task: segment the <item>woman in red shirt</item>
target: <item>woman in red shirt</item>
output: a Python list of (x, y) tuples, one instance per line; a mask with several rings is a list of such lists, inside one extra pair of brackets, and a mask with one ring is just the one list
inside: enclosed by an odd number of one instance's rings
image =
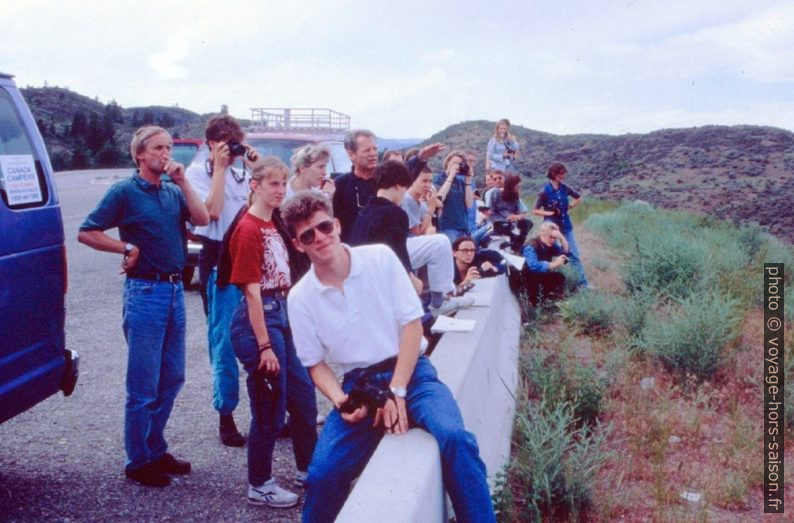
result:
[(288, 169), (280, 159), (270, 156), (255, 165), (251, 173), (249, 207), (236, 226), (230, 238), (231, 270), (230, 282), (241, 287), (245, 295), (231, 321), (231, 339), (235, 352), (248, 374), (246, 381), (252, 414), (248, 443), (248, 500), (250, 504), (282, 508), (295, 506), (298, 495), (281, 487), (271, 475), (273, 447), (288, 410), (290, 415), (290, 426), (297, 469), (296, 484), (301, 487), (317, 440), (316, 427), (317, 408), (313, 383), (297, 357), (288, 322), (286, 296), (291, 284), (299, 278), (297, 251), (290, 252), (292, 246), (277, 209), (285, 197)]

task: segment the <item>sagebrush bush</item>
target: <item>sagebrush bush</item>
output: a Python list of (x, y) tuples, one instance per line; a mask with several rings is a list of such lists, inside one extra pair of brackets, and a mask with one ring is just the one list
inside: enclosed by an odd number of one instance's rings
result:
[(717, 292), (709, 292), (682, 299), (665, 310), (649, 319), (642, 335), (642, 345), (647, 352), (658, 357), (673, 370), (686, 374), (690, 373), (700, 380), (710, 379), (726, 358), (728, 345), (736, 339), (740, 330), (742, 318), (738, 309), (736, 300)]
[(615, 320), (624, 327), (629, 337), (629, 342), (630, 346), (637, 347), (648, 316), (653, 307), (657, 305), (658, 299), (654, 294), (643, 292), (636, 292), (626, 297), (616, 297), (613, 303)]
[(649, 235), (639, 238), (636, 247), (636, 254), (629, 256), (625, 265), (625, 282), (630, 292), (658, 292), (674, 298), (683, 298), (706, 288), (707, 277), (706, 268), (707, 250), (704, 244), (694, 241), (690, 237), (663, 233), (659, 230), (659, 235)]
[(493, 497), (498, 521), (531, 521), (576, 519), (576, 515), (591, 504), (596, 473), (612, 455), (606, 443), (611, 428), (598, 425), (592, 428), (587, 425), (577, 428), (572, 410), (569, 406), (563, 403), (553, 408), (542, 402), (532, 404), (524, 403), (517, 414), (514, 441), (515, 456), (506, 466)]
[(594, 366), (581, 364), (576, 358), (560, 357), (546, 350), (538, 349), (529, 352), (522, 356), (521, 375), (527, 381), (529, 398), (541, 400), (551, 409), (564, 404), (570, 405), (578, 424), (591, 424), (595, 422), (601, 410), (606, 387), (606, 378), (598, 376)]
[(559, 303), (559, 311), (564, 322), (573, 328), (576, 332), (591, 335), (600, 335), (609, 330), (613, 323), (614, 306), (605, 293), (594, 290), (582, 289), (580, 291), (572, 295), (567, 299)]

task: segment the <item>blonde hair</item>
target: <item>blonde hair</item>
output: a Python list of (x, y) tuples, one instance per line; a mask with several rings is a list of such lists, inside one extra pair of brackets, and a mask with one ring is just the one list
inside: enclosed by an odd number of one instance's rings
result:
[(509, 120), (505, 118), (498, 120), (495, 126), (493, 136), (498, 142), (503, 143), (503, 138), (499, 134), (498, 129), (503, 124), (507, 126), (506, 138), (508, 139), (515, 140), (514, 136), (510, 132), (511, 125)]
[[(280, 158), (272, 155), (263, 158), (254, 164), (251, 171), (251, 181), (259, 182), (260, 180), (272, 178), (280, 174), (286, 180), (289, 174), (289, 169)], [(254, 192), (250, 191), (248, 200), (249, 206), (253, 203)]]
[(538, 236), (555, 231), (559, 231), (559, 226), (551, 221), (543, 221), (539, 227), (538, 232)]
[(307, 144), (307, 145), (300, 147), (293, 155), (290, 160), (292, 168), (292, 172), (297, 176), (299, 176), (299, 169), (302, 167), (308, 167), (318, 161), (330, 159), (330, 151), (327, 146), (319, 144)]
[(457, 156), (457, 157), (461, 158), (462, 161), (466, 161), (466, 154), (461, 150), (456, 149), (449, 152), (446, 156), (443, 163), (445, 171), (446, 170), (451, 159)]
[(167, 135), (171, 139), (170, 133), (162, 127), (152, 125), (148, 125), (140, 128), (134, 132), (132, 140), (130, 144), (130, 152), (134, 163), (137, 167), (139, 165), (137, 155), (145, 150), (146, 142), (152, 137), (158, 134), (163, 133)]

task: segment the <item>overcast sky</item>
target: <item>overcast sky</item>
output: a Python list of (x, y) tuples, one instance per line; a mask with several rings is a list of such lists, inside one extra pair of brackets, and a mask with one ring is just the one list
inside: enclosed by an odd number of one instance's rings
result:
[(105, 102), (115, 100), (124, 107), (175, 104), (200, 113), (215, 112), (225, 103), (234, 116), (249, 118), (251, 107), (327, 107), (349, 114), (355, 127), (366, 127), (387, 138), (424, 137), (463, 120), (508, 118), (515, 124), (556, 134), (648, 132), (655, 129), (713, 124), (759, 124), (794, 130), (794, 1), (681, 0), (549, 1), (337, 2), (262, 1), (202, 2), (141, 0), (130, 2), (0, 0), (0, 71), (15, 74), (18, 86), (61, 86)]

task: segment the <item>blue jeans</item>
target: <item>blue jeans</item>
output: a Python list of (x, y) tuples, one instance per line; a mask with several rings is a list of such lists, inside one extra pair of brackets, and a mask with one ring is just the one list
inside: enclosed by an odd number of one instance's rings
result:
[[(495, 518), (486, 477), (486, 467), (480, 458), (475, 436), (465, 430), (461, 414), (449, 389), (438, 380), (436, 370), (425, 356), (419, 358), (408, 386), (407, 408), (410, 425), (428, 431), (438, 443), (441, 456), (443, 480), (452, 502), (457, 520), (463, 522), (494, 522)], [(309, 469), (303, 512), (303, 522), (333, 522), (347, 498), (351, 481), (361, 473), (384, 434), (383, 427), (372, 427), (373, 421), (372, 412), (356, 424), (348, 424), (341, 417), (335, 408), (328, 416)], [(347, 394), (362, 370), (354, 369), (345, 375), (342, 387)], [(374, 374), (373, 382), (389, 385), (393, 371)]]
[(317, 440), (316, 424), (317, 410), (314, 386), (307, 372), (298, 359), (289, 326), (285, 298), (262, 296), (266, 327), (272, 347), (279, 361), (280, 369), (278, 376), (267, 376), (273, 390), (267, 390), (263, 375), (257, 371), (259, 363), (258, 345), (249, 320), (247, 300), (243, 298), (233, 316), (231, 326), (232, 345), (237, 356), (248, 374), (246, 383), (250, 401), (251, 421), (248, 439), (248, 480), (250, 485), (260, 486), (271, 478), (273, 451), (277, 435), (283, 425), (286, 411), (290, 414), (290, 430), (297, 470), (307, 471)]
[(123, 298), (123, 329), (128, 346), (128, 357), (126, 383), (127, 395), (125, 410), (125, 447), (127, 455), (126, 468), (135, 469), (159, 458), (167, 451), (167, 444), (164, 438), (164, 430), (176, 397), (184, 382), (185, 368), (185, 310), (182, 284), (127, 278), (124, 285)]
[(209, 357), (213, 379), (213, 385), (212, 406), (222, 415), (231, 414), (239, 403), (239, 370), (230, 338), (230, 326), (232, 317), (242, 297), (242, 292), (234, 285), (229, 284), (225, 288), (221, 288), (216, 285), (217, 275), (217, 268), (213, 268), (209, 276), (207, 284), (208, 304), (208, 341)]
[(201, 236), (202, 248), (199, 252), (198, 259), (198, 267), (201, 297), (205, 316), (209, 315), (208, 300), (209, 302), (208, 292), (209, 278), (211, 273), (220, 261), (222, 252), (222, 241), (212, 240)]
[(588, 287), (589, 285), (581, 260), (577, 244), (574, 236), (573, 229), (571, 229), (567, 232), (563, 233), (565, 238), (569, 245), (569, 250), (568, 258), (571, 265), (579, 274), (579, 279), (578, 286)]

